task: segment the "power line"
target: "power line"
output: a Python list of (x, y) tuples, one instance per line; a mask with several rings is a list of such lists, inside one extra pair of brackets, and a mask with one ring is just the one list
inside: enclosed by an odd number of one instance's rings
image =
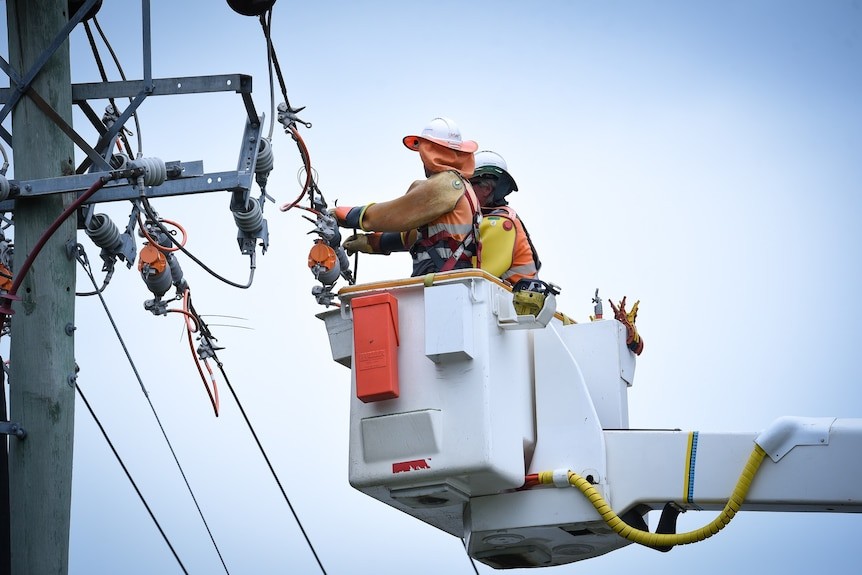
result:
[[(106, 314), (123, 349), (129, 363), (141, 388), (176, 464), (187, 488), (226, 573), (229, 571), (212, 533), (181, 464), (163, 426), (135, 365), (102, 294), (98, 289), (97, 283), (90, 268), (88, 259), (82, 245), (78, 244), (77, 259), (95, 288)], [(106, 433), (102, 430), (106, 440), (110, 443)], [(111, 447), (119, 461), (119, 456), (111, 445)], [(120, 459), (121, 465), (125, 468)]]
[(76, 382), (76, 389), (84, 403), (100, 430), (102, 434), (115, 456), (153, 521), (175, 558), (180, 567), (186, 575), (188, 575), (188, 572), (166, 534), (162, 528), (137, 485), (131, 475), (92, 408), (79, 386)]
[(142, 206), (148, 218), (167, 237), (176, 248), (187, 256), (205, 271), (213, 277), (232, 287), (240, 289), (248, 289), (253, 283), (256, 267), (256, 252), (249, 253), (250, 261), (250, 266), (249, 277), (245, 285), (241, 284), (232, 281), (220, 275), (201, 261), (174, 238), (172, 234), (165, 228), (160, 219), (151, 206), (148, 199), (144, 195), (141, 199)]
[[(251, 423), (225, 371), (222, 363), (213, 352), (213, 357), (240, 411), (275, 481), (297, 524), (323, 575), (326, 575), (326, 571), (315, 549), (286, 493), (284, 488)], [(202, 330), (206, 327), (201, 320)]]

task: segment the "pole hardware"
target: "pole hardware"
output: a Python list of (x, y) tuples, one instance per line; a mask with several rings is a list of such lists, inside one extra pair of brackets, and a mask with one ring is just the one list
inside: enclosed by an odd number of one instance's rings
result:
[(27, 433), (19, 424), (7, 421), (0, 421), (0, 434), (7, 435), (13, 435), (22, 440), (27, 437)]

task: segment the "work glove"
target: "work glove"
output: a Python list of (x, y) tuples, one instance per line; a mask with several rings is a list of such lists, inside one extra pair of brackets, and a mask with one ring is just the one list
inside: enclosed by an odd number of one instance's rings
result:
[(348, 255), (352, 255), (357, 252), (372, 254), (380, 253), (380, 233), (371, 233), (367, 234), (356, 234), (352, 235), (345, 240), (342, 245), (346, 251)]
[(362, 218), (367, 208), (374, 204), (370, 204), (363, 206), (341, 206), (331, 209), (329, 213), (335, 217), (336, 221), (340, 227), (355, 229), (362, 229)]

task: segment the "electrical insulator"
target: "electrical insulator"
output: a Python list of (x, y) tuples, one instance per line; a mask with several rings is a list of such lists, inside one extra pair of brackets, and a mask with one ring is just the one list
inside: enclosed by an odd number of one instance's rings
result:
[(147, 186), (160, 186), (167, 178), (167, 169), (164, 161), (158, 158), (137, 158), (139, 159), (130, 160), (126, 163), (126, 167), (130, 169), (143, 168), (144, 172), (142, 176), (143, 184)]
[(178, 260), (172, 253), (165, 254), (171, 273), (172, 282), (178, 292), (183, 292), (188, 287), (182, 270)]
[(341, 274), (341, 265), (334, 249), (323, 241), (324, 240), (316, 240), (309, 253), (308, 260), (308, 265), (314, 275), (322, 284), (327, 285), (334, 284)]
[(263, 14), (273, 6), (276, 0), (227, 0), (228, 5), (236, 12), (242, 15), (249, 16), (259, 16)]
[(91, 219), (85, 231), (88, 236), (98, 247), (111, 250), (118, 248), (122, 244), (119, 230), (109, 217), (105, 214), (96, 213)]
[(261, 188), (265, 188), (268, 180), (268, 177), (274, 166), (274, 157), (271, 143), (269, 139), (261, 137), (255, 167), (256, 182)]
[(106, 214), (94, 214), (87, 224), (85, 231), (88, 236), (98, 247), (102, 248), (101, 256), (105, 263), (102, 271), (106, 271), (112, 266), (115, 256), (127, 262), (127, 267), (131, 267), (135, 258), (136, 248), (133, 240), (129, 234), (121, 234), (116, 226)]
[(239, 229), (250, 234), (254, 234), (260, 231), (263, 226), (263, 219), (261, 205), (253, 199), (249, 198), (246, 207), (245, 211), (236, 211), (232, 212), (235, 223)]
[(6, 200), (9, 196), (11, 187), (9, 181), (4, 175), (0, 175), (0, 201)]
[(170, 288), (173, 282), (171, 267), (168, 264), (166, 254), (151, 244), (146, 244), (142, 249), (140, 253), (138, 267), (144, 281), (148, 288), (157, 298), (161, 298)]
[(336, 246), (335, 250), (336, 256), (337, 254), (340, 270), (340, 274), (352, 283), (352, 273), (350, 270), (350, 264), (349, 257), (346, 252), (344, 248), (340, 246)]
[(262, 216), (262, 198), (259, 202), (248, 197), (244, 211), (232, 211), (233, 217), (238, 229), (237, 239), (241, 252), (245, 255), (249, 255), (255, 252), (257, 237), (262, 240), (261, 244), (264, 255), (269, 246), (267, 221)]

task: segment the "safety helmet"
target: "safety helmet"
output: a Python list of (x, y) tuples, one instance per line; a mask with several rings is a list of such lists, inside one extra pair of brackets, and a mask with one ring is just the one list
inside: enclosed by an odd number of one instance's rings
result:
[(461, 132), (456, 123), (452, 119), (441, 117), (437, 117), (430, 121), (423, 129), (420, 135), (411, 135), (404, 137), (402, 141), (407, 148), (418, 152), (420, 138), (457, 151), (472, 153), (478, 149), (478, 145), (475, 141), (469, 140), (462, 140)]
[(517, 184), (508, 171), (507, 163), (503, 157), (497, 153), (489, 150), (484, 150), (475, 153), (474, 156), (476, 165), (472, 179), (479, 178), (485, 175), (492, 175), (497, 177), (497, 183), (494, 189), (492, 200), (492, 205), (504, 205), (507, 203), (504, 198), (513, 191), (518, 191)]

